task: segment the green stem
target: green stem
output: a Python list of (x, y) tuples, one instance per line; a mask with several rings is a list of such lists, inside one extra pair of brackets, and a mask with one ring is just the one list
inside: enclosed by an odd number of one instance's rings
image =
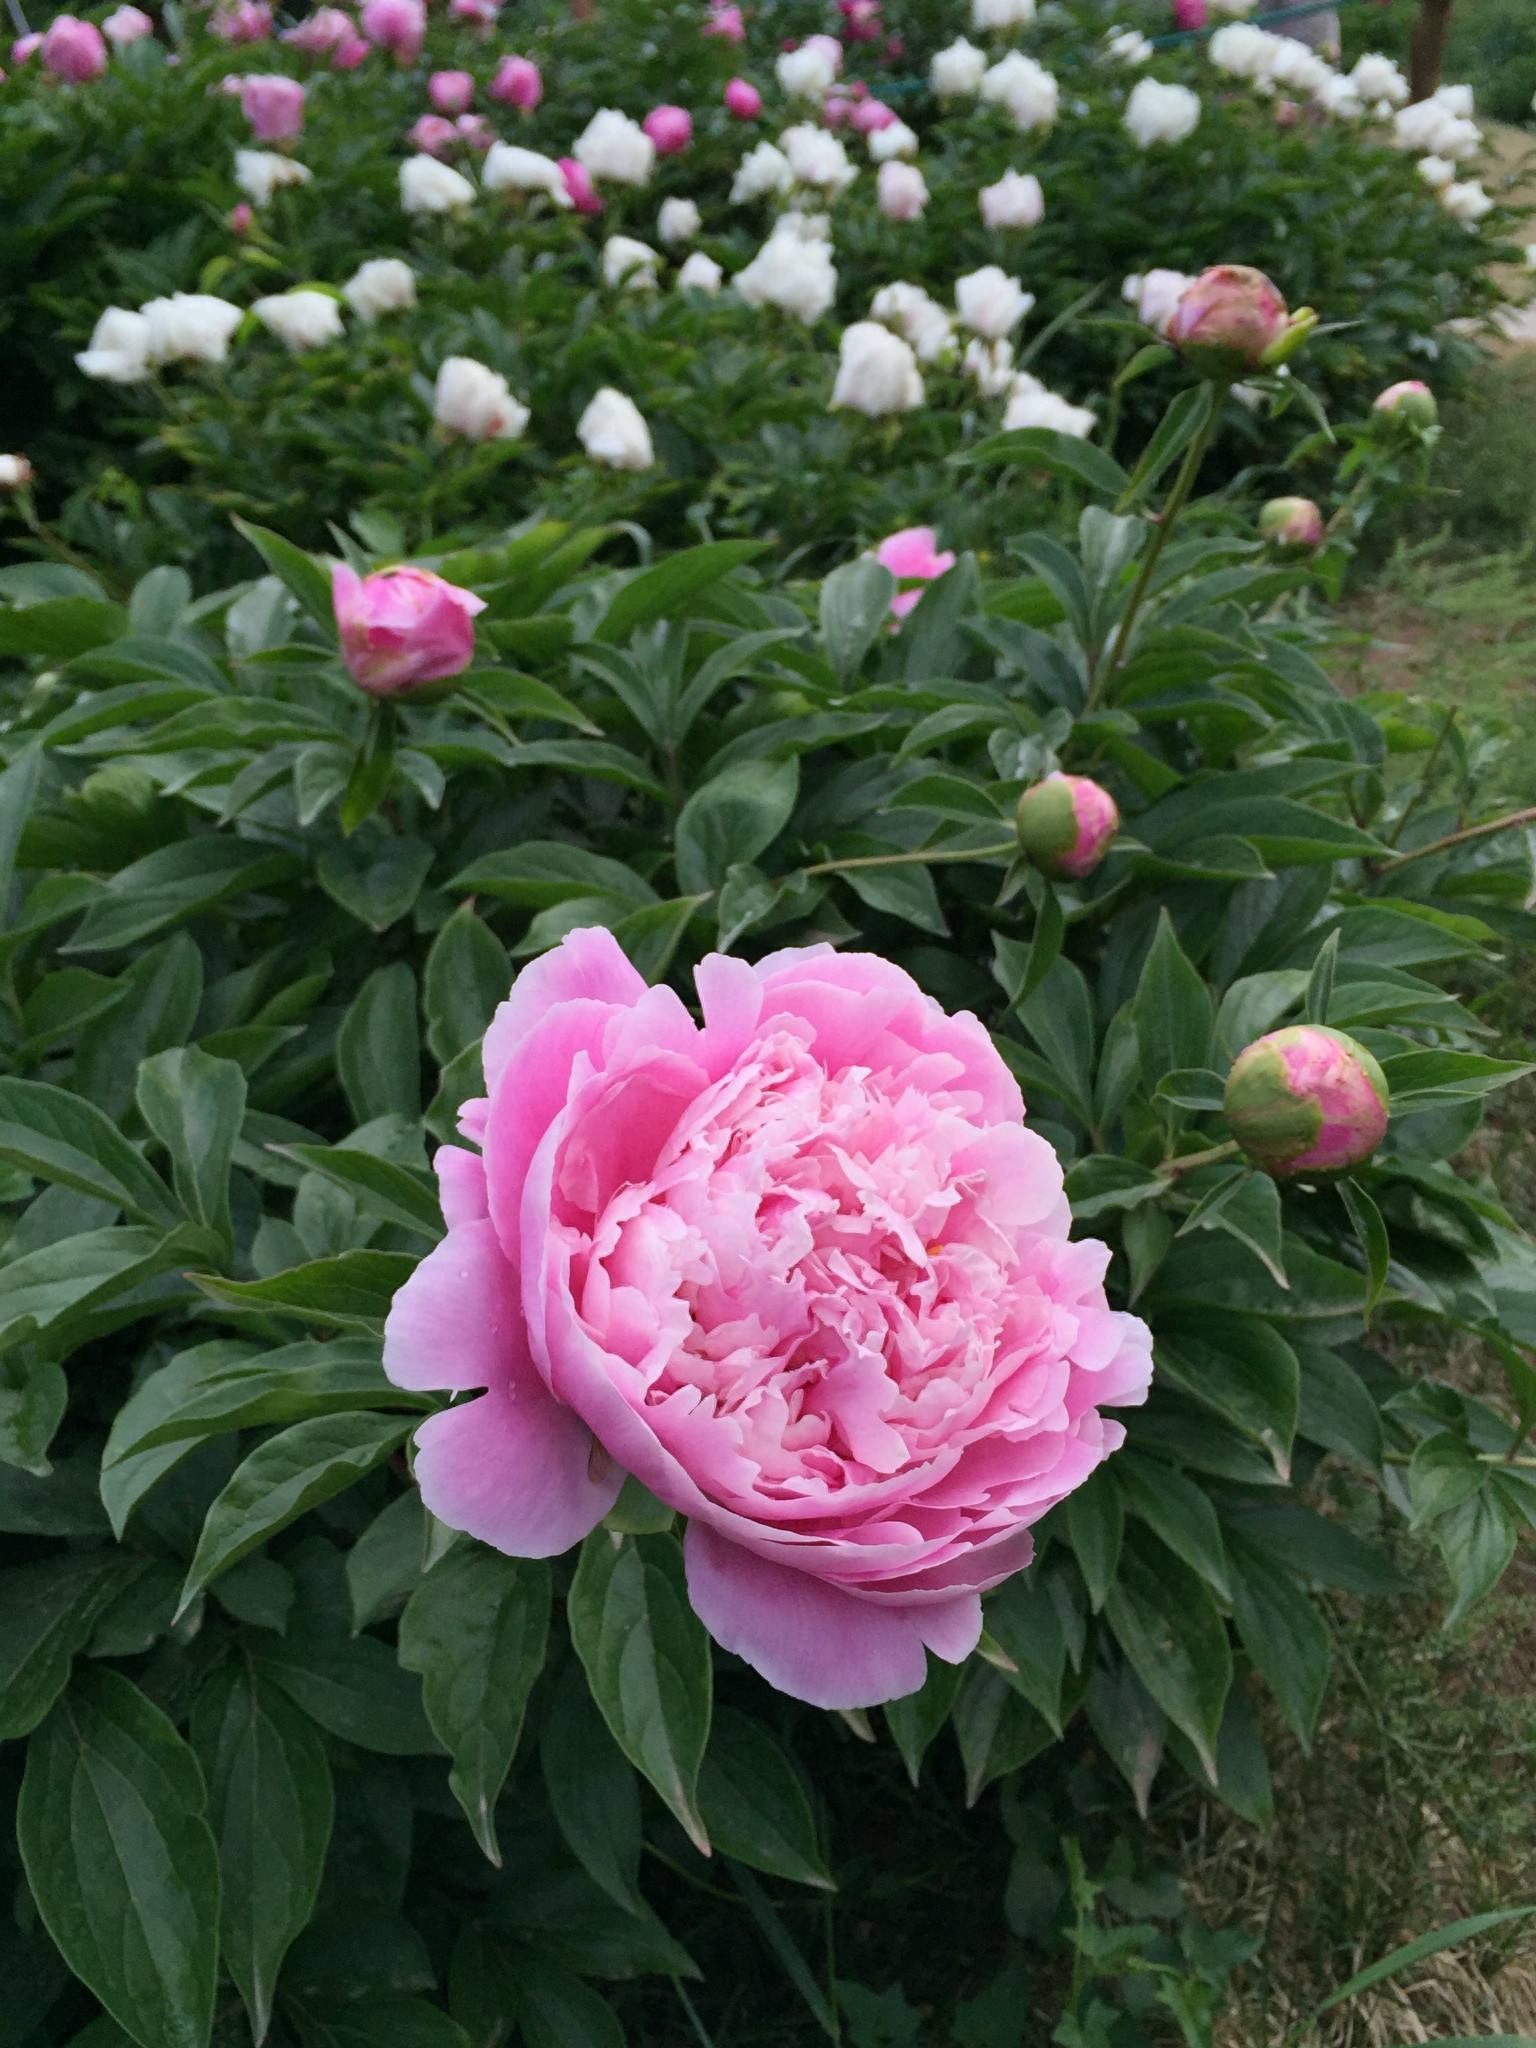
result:
[(1477, 839), (1528, 824), (1536, 824), (1536, 805), (1458, 831), (1379, 863), (1376, 870), (1377, 874), (1393, 871), (1408, 863), (1448, 850)]
[(1214, 393), (1210, 413), (1190, 444), (1152, 536), (1139, 575), (1116, 631), (1114, 654), (1089, 691), (1084, 709), (1091, 709), (1102, 685), (1107, 686), (1123, 665), (1131, 642), (1133, 629), (1175, 525), (1193, 491), (1202, 464), (1212, 442), (1228, 391), (1224, 385)]
[(812, 864), (799, 871), (806, 876), (813, 876), (902, 865), (933, 864), (996, 859), (1019, 852), (1018, 841), (1012, 840), (976, 849), (928, 849), (890, 854), (853, 857)]
[[(1473, 1456), (1476, 1461), (1500, 1468), (1511, 1467), (1522, 1469), (1536, 1470), (1536, 1456), (1517, 1456), (1503, 1452), (1474, 1452)], [(1403, 1452), (1384, 1452), (1383, 1462), (1396, 1465), (1409, 1465), (1413, 1454)]]
[(1441, 753), (1457, 717), (1459, 707), (1453, 706), (1447, 713), (1434, 742), (1426, 764), (1410, 797), (1392, 832), (1388, 843), (1396, 848), (1403, 831), (1418, 805), (1428, 792)]
[(1175, 1178), (1204, 1166), (1223, 1162), (1236, 1156), (1240, 1149), (1236, 1140), (1230, 1139), (1202, 1151), (1163, 1161), (1157, 1170), (1170, 1178)]

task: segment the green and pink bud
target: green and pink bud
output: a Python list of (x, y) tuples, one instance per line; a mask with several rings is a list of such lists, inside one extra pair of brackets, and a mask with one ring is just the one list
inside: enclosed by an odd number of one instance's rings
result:
[(1205, 270), (1186, 287), (1165, 327), (1165, 336), (1203, 376), (1222, 379), (1277, 366), (1297, 351), (1316, 324), (1316, 314), (1308, 307), (1291, 314), (1279, 289), (1264, 273), (1248, 265), (1218, 265)]
[(1324, 538), (1324, 522), (1318, 506), (1311, 500), (1301, 497), (1279, 497), (1267, 501), (1260, 511), (1257, 524), (1260, 535), (1274, 546), (1287, 549), (1314, 550), (1321, 545)]
[(1335, 1174), (1362, 1164), (1375, 1151), (1387, 1130), (1390, 1094), (1381, 1066), (1366, 1048), (1342, 1032), (1321, 1025), (1305, 1024), (1281, 1028), (1249, 1044), (1234, 1063), (1226, 1084), (1224, 1107), (1230, 1131), (1248, 1160), (1276, 1178), (1305, 1174)]
[(1374, 401), (1373, 410), (1396, 422), (1418, 429), (1433, 427), (1438, 421), (1437, 403), (1430, 387), (1421, 380), (1403, 380), (1384, 389)]
[(1099, 867), (1119, 829), (1119, 814), (1111, 794), (1090, 778), (1057, 772), (1025, 791), (1018, 803), (1016, 818), (1018, 840), (1026, 857), (1045, 873), (1073, 878), (1083, 878)]
[(354, 681), (368, 694), (382, 697), (417, 696), (466, 670), (474, 656), (474, 616), (486, 607), (484, 600), (427, 570), (408, 565), (362, 577), (345, 563), (336, 563), (332, 572), (332, 596), (343, 660)]

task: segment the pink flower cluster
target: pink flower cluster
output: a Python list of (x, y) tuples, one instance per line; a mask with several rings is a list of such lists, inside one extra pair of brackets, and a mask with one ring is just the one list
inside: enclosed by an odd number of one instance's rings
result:
[(649, 988), (605, 930), (579, 930), (523, 971), (484, 1040), (485, 1097), (464, 1105), (460, 1129), (479, 1151), (448, 1145), (436, 1157), (448, 1234), (396, 1296), (385, 1331), (385, 1368), (398, 1385), (467, 1395), (419, 1428), (415, 1472), (426, 1504), (440, 1519), (514, 1555), (553, 1556), (582, 1538), (613, 1505), (627, 1472), (688, 1519), (685, 1553), (690, 1600), (709, 1632), (783, 1691), (826, 1707), (863, 1707), (910, 1692), (924, 1682), (927, 1650), (956, 1663), (977, 1644), (981, 1593), (1029, 1562), (1032, 1524), (1088, 1477), (1124, 1437), (1100, 1410), (1143, 1401), (1151, 1373), (1149, 1332), (1105, 1299), (1106, 1246), (1071, 1242), (1060, 1166), (1049, 1144), (1026, 1128), (1017, 1084), (976, 1018), (948, 1015), (901, 970), (877, 957), (812, 945), (748, 963), (716, 954), (697, 968), (701, 1024), (670, 988)]

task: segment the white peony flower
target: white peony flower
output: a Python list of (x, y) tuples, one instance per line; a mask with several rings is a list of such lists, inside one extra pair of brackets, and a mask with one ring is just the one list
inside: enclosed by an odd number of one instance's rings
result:
[(779, 215), (773, 226), (772, 233), (776, 235), (787, 235), (805, 242), (831, 243), (831, 223), (829, 214), (818, 212), (808, 212), (797, 207), (788, 209)]
[(834, 84), (840, 68), (840, 49), (834, 37), (813, 35), (793, 50), (781, 53), (775, 62), (775, 75), (782, 90), (790, 97), (820, 97)]
[(1137, 30), (1113, 28), (1107, 32), (1103, 51), (1107, 59), (1131, 65), (1139, 65), (1149, 61), (1154, 53), (1154, 45)]
[(1472, 226), (1491, 211), (1495, 203), (1478, 180), (1448, 183), (1440, 192), (1441, 202), (1452, 217)]
[(643, 186), (649, 182), (654, 168), (656, 147), (640, 125), (617, 109), (605, 108), (595, 112), (572, 147), (571, 154), (595, 179), (631, 186)]
[(1452, 184), (1455, 180), (1456, 168), (1449, 160), (1432, 155), (1421, 158), (1416, 166), (1418, 173), (1431, 187), (1440, 190)]
[(655, 459), (650, 433), (644, 417), (628, 396), (609, 386), (599, 390), (585, 409), (577, 425), (577, 435), (590, 459), (606, 467), (627, 471), (644, 471), (653, 465)]
[(1366, 53), (1359, 58), (1349, 74), (1350, 81), (1361, 100), (1371, 102), (1386, 101), (1395, 106), (1407, 103), (1410, 89), (1408, 82), (1396, 64), (1388, 57), (1379, 53)]
[(327, 293), (307, 288), (298, 288), (285, 293), (257, 299), (252, 308), (255, 317), (292, 351), (297, 352), (317, 347), (340, 338), (343, 331), (341, 307), (337, 299)]
[(237, 148), (235, 155), (235, 180), (239, 188), (255, 207), (267, 205), (277, 188), (308, 183), (313, 175), (308, 168), (291, 158), (276, 152)]
[(1037, 11), (1036, 0), (971, 0), (971, 27), (978, 32), (1001, 31), (1029, 25), (1035, 20)]
[(463, 211), (473, 204), (476, 196), (474, 184), (455, 168), (423, 152), (406, 159), (399, 166), (399, 186), (402, 209), (408, 214), (441, 215)]
[(88, 348), (74, 357), (84, 375), (100, 381), (128, 384), (144, 381), (150, 374), (149, 352), (150, 328), (148, 320), (140, 313), (117, 307), (109, 307), (97, 319)]
[(1087, 438), (1096, 424), (1096, 415), (1092, 409), (1075, 405), (1050, 390), (1028, 372), (1021, 372), (1016, 377), (1002, 423), (1004, 432), (1032, 428), (1045, 428), (1078, 438)]
[(915, 165), (896, 160), (881, 166), (878, 176), (878, 202), (881, 212), (888, 218), (901, 224), (919, 219), (928, 203), (929, 193), (923, 174)]
[(742, 159), (736, 171), (730, 193), (731, 203), (746, 203), (759, 198), (789, 192), (794, 185), (794, 174), (786, 157), (774, 144), (765, 140), (757, 144)]
[(693, 251), (679, 269), (676, 282), (678, 288), (698, 290), (712, 296), (719, 292), (723, 279), (722, 267), (702, 251)]
[(666, 199), (659, 208), (657, 228), (658, 237), (662, 243), (669, 246), (692, 239), (699, 232), (702, 225), (702, 216), (696, 203), (692, 199), (674, 197)]
[(1316, 104), (1326, 112), (1338, 118), (1353, 119), (1360, 117), (1365, 111), (1364, 104), (1349, 78), (1332, 72), (1313, 96)]
[(778, 140), (795, 182), (814, 188), (832, 198), (840, 197), (858, 174), (841, 142), (825, 130), (804, 122), (785, 130)]
[(955, 298), (960, 320), (973, 332), (990, 341), (1007, 337), (1035, 304), (1034, 296), (1023, 290), (1018, 280), (1007, 275), (998, 265), (988, 265), (959, 279), (955, 287)]
[(962, 359), (963, 372), (975, 381), (982, 396), (989, 398), (1000, 398), (1009, 392), (1015, 381), (1015, 350), (1008, 339), (990, 342), (974, 337), (966, 346)]
[(343, 287), (343, 294), (355, 314), (365, 321), (372, 322), (384, 314), (413, 308), (417, 303), (415, 276), (409, 265), (397, 258), (379, 258), (365, 261)]
[(1438, 104), (1453, 116), (1469, 120), (1474, 116), (1474, 88), (1468, 83), (1442, 84), (1432, 96), (1433, 103)]
[(1295, 39), (1287, 36), (1274, 37), (1276, 46), (1267, 74), (1271, 82), (1292, 92), (1316, 96), (1325, 92), (1335, 75), (1325, 59)]
[(1481, 132), (1472, 120), (1458, 115), (1433, 98), (1401, 107), (1393, 117), (1393, 140), (1398, 148), (1412, 153), (1437, 155), (1459, 163), (1475, 154), (1482, 144)]
[(826, 242), (802, 240), (798, 233), (775, 230), (753, 259), (733, 279), (734, 288), (745, 302), (756, 307), (772, 306), (790, 314), (809, 325), (828, 310), (836, 297), (837, 277), (830, 247)]
[(568, 210), (573, 202), (559, 163), (545, 154), (498, 141), (492, 144), (483, 161), (480, 180), (487, 191), (542, 192), (552, 199), (557, 207)]
[(141, 310), (148, 325), (148, 359), (155, 364), (179, 360), (193, 360), (221, 364), (227, 359), (230, 340), (244, 317), (242, 309), (213, 295), (179, 293), (149, 301)]
[(929, 81), (933, 92), (940, 98), (972, 97), (979, 91), (987, 66), (986, 54), (962, 36), (944, 49), (935, 53), (930, 64)]
[(880, 164), (899, 158), (910, 159), (918, 155), (919, 137), (907, 124), (898, 120), (870, 134), (867, 140), (868, 152), (873, 162)]
[(871, 318), (895, 329), (911, 345), (920, 363), (934, 363), (950, 353), (954, 344), (954, 317), (920, 286), (900, 280), (883, 287), (874, 294), (870, 311)]
[(1233, 23), (1220, 28), (1210, 38), (1206, 48), (1209, 61), (1218, 69), (1232, 76), (1258, 82), (1271, 77), (1278, 53), (1277, 46), (1282, 39), (1257, 26), (1247, 23)]
[(659, 257), (654, 249), (639, 240), (616, 234), (605, 241), (602, 252), (602, 271), (605, 284), (612, 288), (622, 287), (633, 290), (651, 291), (656, 289)]
[(1059, 85), (1055, 77), (1034, 59), (1014, 49), (986, 72), (981, 87), (981, 97), (989, 103), (1003, 105), (1023, 133), (1049, 127), (1056, 121), (1059, 105)]
[(1142, 150), (1161, 143), (1174, 144), (1186, 139), (1199, 124), (1201, 109), (1200, 99), (1191, 89), (1179, 84), (1166, 84), (1145, 76), (1137, 82), (1129, 97), (1123, 118), (1123, 125)]
[(924, 384), (911, 346), (874, 321), (860, 321), (845, 329), (840, 339), (838, 372), (828, 409), (852, 409), (872, 418), (884, 417), (920, 408), (925, 398)]
[(1044, 197), (1038, 177), (1010, 169), (995, 184), (982, 188), (978, 196), (982, 220), (989, 229), (1029, 228), (1038, 224), (1044, 215)]
[(1146, 273), (1127, 275), (1122, 287), (1122, 296), (1136, 311), (1141, 322), (1156, 333), (1163, 334), (1183, 294), (1194, 281), (1192, 276), (1165, 268), (1154, 268)]
[(433, 404), (434, 417), (439, 424), (473, 441), (513, 440), (521, 435), (531, 416), (529, 408), (511, 393), (506, 378), (475, 359), (455, 355), (442, 362), (435, 382)]

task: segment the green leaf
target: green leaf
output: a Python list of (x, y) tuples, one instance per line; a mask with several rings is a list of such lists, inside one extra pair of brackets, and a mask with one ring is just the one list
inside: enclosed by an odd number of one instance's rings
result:
[(0, 610), (0, 655), (41, 655), (55, 660), (68, 659), (118, 638), (127, 629), (127, 614), (121, 606), (85, 596), (69, 596)]
[(321, 1325), (346, 1329), (376, 1329), (381, 1327), (393, 1297), (414, 1270), (418, 1260), (408, 1255), (359, 1249), (316, 1260), (253, 1282), (234, 1281), (203, 1273), (188, 1276), (207, 1296), (233, 1307), (261, 1311), (284, 1311)]
[(232, 515), (232, 524), (257, 552), (309, 618), (324, 628), (328, 640), (334, 636), (336, 627), (330, 575), (322, 563), (270, 529)]
[(1164, 1759), (1169, 1734), (1167, 1716), (1144, 1686), (1131, 1665), (1117, 1656), (1104, 1656), (1092, 1668), (1085, 1697), (1085, 1708), (1090, 1727), (1132, 1792), (1140, 1817), (1148, 1817), (1151, 1791)]
[(709, 1854), (709, 1838), (698, 1804), (698, 1780), (711, 1722), (712, 1672), (708, 1638), (687, 1600), (680, 1548), (670, 1537), (617, 1540), (600, 1527), (585, 1540), (566, 1607), (573, 1642), (585, 1669), (592, 1694), (621, 1750), (652, 1784), (701, 1853)]
[(897, 591), (897, 578), (871, 555), (864, 555), (834, 570), (822, 580), (819, 597), (819, 616), (822, 641), (839, 682), (845, 684), (856, 675), (877, 635), (891, 621), (890, 605)]
[(30, 744), (15, 756), (0, 775), (0, 914), (6, 908), (18, 845), (36, 799), (42, 760), (42, 747)]
[(726, 1708), (715, 1715), (699, 1781), (699, 1805), (712, 1842), (722, 1852), (759, 1870), (828, 1891), (836, 1889), (822, 1859), (811, 1808), (801, 1780), (787, 1757), (759, 1721)]
[(429, 1044), (434, 1057), (444, 1065), (471, 1044), (478, 1042), (511, 984), (511, 969), (506, 949), (468, 904), (463, 904), (440, 930), (427, 956), (424, 980), (424, 1000)]
[(1164, 1462), (1124, 1450), (1108, 1467), (1132, 1515), (1146, 1524), (1164, 1544), (1196, 1572), (1224, 1602), (1231, 1598), (1226, 1556), (1216, 1512), (1206, 1492)]
[(246, 2005), (256, 2048), (265, 2040), (271, 2021), (275, 1986), (285, 1955), (313, 1912), (333, 1820), (332, 1784), (324, 1745), (311, 1723), (247, 1664), (237, 1663), (222, 1667), (198, 1696), (192, 1719), (192, 1740), (208, 1785), (210, 1819), (217, 1844), (222, 1884), (220, 1927), (222, 1959)]
[(1300, 1369), (1296, 1353), (1270, 1322), (1261, 1317), (1210, 1311), (1189, 1312), (1182, 1309), (1159, 1317), (1155, 1357), (1163, 1382), (1184, 1390), (1231, 1422), (1265, 1449), (1279, 1478), (1287, 1479), (1300, 1405)]
[(1453, 1599), (1442, 1624), (1450, 1629), (1495, 1586), (1514, 1557), (1518, 1531), (1506, 1507), (1490, 1486), (1435, 1520), (1433, 1533), (1452, 1583)]
[(230, 899), (289, 880), (299, 871), (298, 856), (221, 834), (198, 834), (172, 842), (115, 873), (100, 892), (63, 950), (67, 954), (128, 948), (155, 932), (199, 915)]
[(0, 1573), (0, 1741), (22, 1737), (39, 1724), (67, 1683), (75, 1655), (89, 1642), (97, 1623), (127, 1576), (123, 1559), (100, 1549), (15, 1565)]
[(1407, 1477), (1414, 1526), (1421, 1526), (1470, 1500), (1483, 1486), (1488, 1470), (1462, 1438), (1446, 1430), (1425, 1438), (1416, 1447), (1409, 1463)]
[(395, 1416), (364, 1413), (324, 1415), (289, 1426), (251, 1451), (209, 1508), (185, 1583), (178, 1612), (182, 1614), (205, 1585), (301, 1514), (352, 1485), (399, 1446), (414, 1425)]
[(1220, 1230), (1247, 1247), (1264, 1265), (1280, 1288), (1289, 1288), (1283, 1257), (1283, 1217), (1279, 1187), (1268, 1175), (1257, 1171), (1239, 1171), (1235, 1178), (1212, 1190), (1215, 1199), (1201, 1202), (1180, 1229), (1180, 1235), (1191, 1228)]
[(1216, 1741), (1232, 1676), (1232, 1660), (1226, 1629), (1203, 1583), (1190, 1569), (1163, 1550), (1154, 1559), (1138, 1549), (1127, 1548), (1104, 1608), (1111, 1629), (1150, 1695), (1193, 1744), (1203, 1767), (1213, 1779), (1217, 1776)]
[(549, 1804), (564, 1838), (591, 1879), (626, 1912), (643, 1914), (646, 1909), (638, 1883), (642, 1844), (642, 1823), (638, 1777), (613, 1740), (594, 1702), (580, 1664), (569, 1658), (562, 1668), (541, 1727), (540, 1760)]
[(1395, 1949), (1348, 1980), (1317, 2007), (1312, 2014), (1309, 2025), (1337, 2005), (1439, 1953), (1536, 1913), (1536, 1906), (1521, 1906), (1486, 1912), (1457, 1921)]
[(964, 1769), (967, 1806), (973, 1806), (990, 1783), (1017, 1770), (1050, 1747), (1054, 1738), (1048, 1723), (1012, 1688), (1003, 1674), (975, 1659), (967, 1666), (951, 1717)]
[(1324, 1025), (1329, 1021), (1341, 936), (1340, 930), (1336, 926), (1328, 935), (1319, 950), (1308, 980), (1304, 1002), (1304, 1014), (1307, 1022)]
[(423, 1999), (383, 1991), (345, 2000), (308, 2002), (296, 2012), (302, 2048), (444, 2048), (474, 2048), (469, 2036), (448, 2014)]
[(955, 467), (972, 467), (1008, 464), (1026, 470), (1039, 470), (1071, 478), (1116, 498), (1127, 489), (1129, 479), (1120, 465), (1096, 446), (1078, 437), (1047, 428), (1024, 428), (998, 433), (950, 458)]
[(767, 542), (752, 540), (730, 540), (710, 543), (673, 553), (652, 567), (640, 571), (622, 585), (608, 607), (594, 637), (607, 644), (620, 645), (639, 626), (656, 619), (677, 617), (684, 611), (689, 600), (762, 552)]
[(124, 1677), (98, 1666), (84, 1671), (31, 1740), (17, 1813), (17, 1831), (28, 1880), (45, 1926), (71, 1969), (141, 2048), (208, 2048), (213, 2017), (220, 1899), (219, 1867), (214, 1839), (205, 1816), (206, 1794), (195, 1757), (167, 1718)]
[(5, 1269), (5, 1286), (0, 1298), (0, 1351), (46, 1331), (50, 1347), (66, 1354), (78, 1333), (92, 1334), (84, 1318), (126, 1299), (146, 1313), (150, 1304), (140, 1290), (145, 1283), (182, 1264), (195, 1237), (190, 1231), (165, 1234), (134, 1226), (87, 1231), (17, 1257)]
[(529, 841), (516, 848), (482, 855), (454, 877), (447, 887), (454, 893), (471, 892), (533, 910), (549, 908), (577, 897), (606, 896), (627, 902), (638, 908), (657, 902), (656, 891), (628, 866), (575, 845), (554, 841)]
[(227, 1243), (231, 1241), (229, 1178), (233, 1154), (243, 1123), (247, 1093), (244, 1072), (232, 1061), (215, 1058), (195, 1046), (163, 1051), (140, 1064), (136, 1099), (147, 1126), (169, 1152), (175, 1192), (186, 1215)]
[(846, 869), (839, 872), (838, 879), (845, 883), (863, 903), (887, 915), (895, 916), (937, 936), (948, 937), (949, 930), (930, 870), (925, 865), (913, 863), (882, 868)]
[(1069, 1495), (1065, 1507), (1068, 1538), (1086, 1584), (1094, 1613), (1101, 1611), (1118, 1568), (1124, 1532), (1124, 1510), (1121, 1497), (1107, 1471), (1100, 1471)]
[(434, 1566), (408, 1601), (398, 1629), (401, 1666), (421, 1676), (427, 1718), (452, 1760), (448, 1782), (488, 1860), (500, 1867), (493, 1810), (512, 1763), (529, 1695), (543, 1667), (550, 1606), (549, 1569), (542, 1561), (509, 1558), (480, 1544), (456, 1548)]
[(680, 887), (686, 894), (702, 894), (719, 886), (731, 865), (752, 861), (769, 846), (787, 824), (796, 804), (799, 778), (798, 759), (743, 762), (727, 768), (692, 794), (679, 815), (675, 834), (676, 868)]
[(376, 933), (383, 933), (407, 915), (418, 899), (433, 862), (434, 849), (419, 838), (391, 833), (376, 824), (354, 829), (351, 838), (323, 849), (314, 871), (320, 887), (341, 909)]
[(1203, 981), (1181, 947), (1166, 908), (1160, 914), (1156, 936), (1143, 967), (1133, 1006), (1143, 1083), (1150, 1093), (1163, 1079), (1181, 1070), (1204, 1068), (1209, 1060), (1214, 1021), (1211, 997)]
[(261, 1670), (321, 1727), (343, 1741), (383, 1755), (402, 1756), (439, 1753), (439, 1746), (422, 1708), (420, 1681), (400, 1668), (393, 1651), (374, 1636), (350, 1638), (331, 1632), (297, 1633), (291, 1626), (288, 1637), (264, 1636), (252, 1642), (251, 1653)]
[(1446, 1051), (1424, 1051), (1390, 1055), (1381, 1061), (1394, 1110), (1418, 1110), (1442, 1104), (1478, 1099), (1488, 1092), (1519, 1080), (1533, 1071), (1532, 1063), (1504, 1060), (1481, 1054)]
[(44, 1478), (50, 1473), (47, 1451), (62, 1420), (68, 1401), (68, 1383), (58, 1362), (21, 1351), (0, 1359), (0, 1465), (19, 1469)]
[[(1146, 444), (1115, 509), (1127, 513), (1142, 502), (1164, 472), (1179, 458), (1209, 420), (1213, 401), (1212, 388), (1202, 381), (1178, 393)], [(1122, 376), (1139, 374), (1138, 365), (1146, 369), (1167, 358), (1167, 351), (1157, 344), (1139, 352)]]
[(1062, 1696), (1067, 1658), (1067, 1643), (1056, 1599), (1038, 1569), (1018, 1573), (990, 1596), (984, 1609), (986, 1635), (1013, 1667), (1003, 1674), (1060, 1737), (1063, 1730)]
[(445, 1234), (438, 1197), (427, 1174), (351, 1146), (328, 1147), (293, 1143), (271, 1148), (350, 1192), (364, 1213), (374, 1215), (435, 1241)]
[(342, 1023), (337, 1041), (336, 1068), (358, 1124), (364, 1124), (382, 1115), (397, 1114), (413, 1120), (421, 1117), (421, 1040), (415, 976), (406, 964), (399, 962), (378, 968), (366, 979)]
[(922, 1760), (928, 1748), (949, 1718), (967, 1667), (953, 1664), (929, 1655), (926, 1681), (918, 1691), (887, 1703), (882, 1712), (905, 1765), (913, 1787), (918, 1785)]
[(167, 1228), (177, 1221), (178, 1211), (165, 1186), (109, 1116), (82, 1097), (42, 1082), (0, 1077), (0, 1160), (29, 1174), (111, 1203), (142, 1223)]
[(625, 2048), (625, 2034), (607, 2002), (592, 1988), (533, 1950), (523, 1949), (506, 1958), (510, 1994), (523, 2048)]
[(1270, 1687), (1289, 1725), (1305, 1749), (1310, 1747), (1328, 1681), (1332, 1643), (1330, 1630), (1316, 1607), (1272, 1556), (1249, 1538), (1229, 1533), (1233, 1571), (1232, 1607), (1237, 1633), (1251, 1662)]

